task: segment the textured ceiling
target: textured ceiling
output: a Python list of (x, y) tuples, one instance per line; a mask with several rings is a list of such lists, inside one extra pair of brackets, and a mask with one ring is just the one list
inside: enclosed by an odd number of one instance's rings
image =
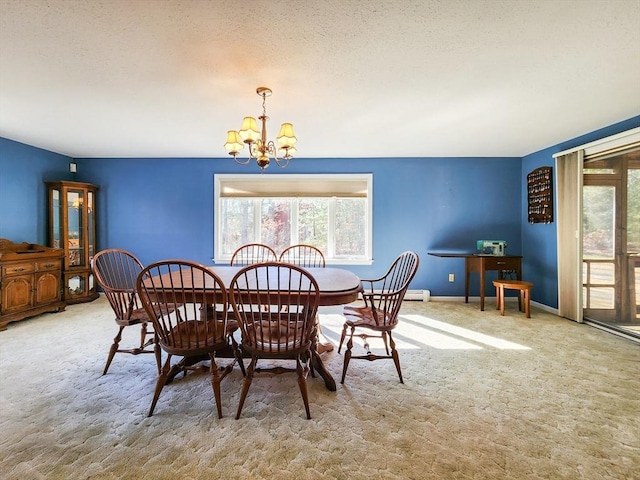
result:
[(274, 93), (267, 101), (270, 138), (274, 137), (281, 122), (295, 123), (299, 157), (521, 156), (640, 114), (640, 0), (394, 0), (230, 0), (0, 0), (0, 136), (76, 157), (225, 157), (223, 145), (227, 129), (239, 129), (243, 115), (260, 116), (262, 100), (255, 93), (256, 86), (269, 86)]

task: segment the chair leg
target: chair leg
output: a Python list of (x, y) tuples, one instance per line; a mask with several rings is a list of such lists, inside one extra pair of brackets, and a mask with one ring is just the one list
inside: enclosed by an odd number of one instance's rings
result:
[(157, 366), (158, 373), (160, 376), (161, 372), (161, 348), (159, 344), (159, 339), (156, 332), (155, 334), (154, 332), (154, 354)]
[(154, 395), (150, 409), (148, 413), (148, 417), (152, 416), (154, 410), (161, 392), (164, 386), (167, 382), (170, 369), (170, 364), (172, 356), (170, 353), (167, 358), (160, 374), (157, 381), (155, 390)]
[(215, 399), (217, 410), (218, 418), (221, 419), (222, 418), (221, 395), (220, 386), (221, 378), (218, 367), (215, 360), (215, 354), (216, 353), (212, 352), (209, 354), (211, 363), (210, 364), (211, 381)]
[(105, 367), (103, 371), (103, 376), (107, 373), (109, 367), (115, 355), (118, 350), (119, 344), (121, 340), (124, 326), (120, 326), (117, 334), (114, 338), (113, 343), (110, 348), (107, 361)]
[[(341, 384), (344, 384), (345, 379), (348, 366), (352, 355), (351, 350), (353, 346), (353, 338), (355, 327), (351, 327), (351, 330), (348, 342), (347, 343), (347, 350), (345, 351), (343, 369), (341, 381)], [(346, 330), (347, 326), (345, 324), (343, 335), (344, 337)]]
[[(390, 354), (388, 344), (387, 336), (387, 332), (383, 331), (382, 333), (381, 331), (381, 337), (384, 343), (384, 344), (387, 356), (388, 355)], [(390, 337), (390, 334), (389, 335)]]
[(340, 341), (338, 349), (338, 353), (340, 353), (341, 348), (345, 339), (347, 330), (348, 327), (346, 323), (345, 323), (343, 327), (343, 331), (342, 332)]
[(318, 337), (314, 334), (311, 338), (312, 339), (311, 346), (310, 350), (305, 353), (304, 361), (308, 362), (309, 367), (309, 371), (312, 377), (315, 378), (315, 370), (313, 366), (313, 353), (311, 352), (316, 352), (317, 356), (319, 354), (317, 350), (318, 341)]
[(306, 413), (307, 419), (311, 419), (310, 412), (308, 395), (306, 378), (309, 370), (308, 366), (303, 367), (300, 359), (300, 355), (296, 360), (296, 371), (298, 375), (298, 383), (300, 391), (302, 395)]
[(233, 335), (233, 334), (230, 335), (231, 339), (232, 347), (236, 361), (237, 361), (243, 376), (244, 377), (246, 376), (246, 372), (243, 360), (243, 357), (241, 348), (235, 339)]
[(400, 363), (399, 359), (399, 355), (395, 347), (395, 341), (393, 340), (391, 332), (390, 331), (388, 332), (391, 348), (391, 354), (396, 367), (397, 372), (399, 376), (400, 382), (400, 383), (404, 383), (401, 371)]
[(148, 334), (147, 328), (147, 324), (148, 323), (145, 322), (141, 323), (141, 328), (140, 335), (141, 337), (140, 342), (140, 346), (139, 350), (142, 351), (145, 349), (146, 338)]
[(251, 384), (254, 373), (257, 360), (257, 356), (252, 356), (252, 358), (243, 381), (240, 399), (235, 419), (239, 419), (249, 388)]

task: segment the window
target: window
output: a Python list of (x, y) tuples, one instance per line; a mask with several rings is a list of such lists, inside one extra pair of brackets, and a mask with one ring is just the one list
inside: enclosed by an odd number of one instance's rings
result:
[(372, 174), (357, 174), (279, 175), (275, 176), (219, 174), (214, 176), (215, 252), (215, 262), (220, 263), (228, 262), (236, 248), (248, 243), (263, 243), (272, 247), (278, 253), (288, 246), (301, 243), (313, 245), (322, 250), (328, 264), (371, 264), (372, 214)]

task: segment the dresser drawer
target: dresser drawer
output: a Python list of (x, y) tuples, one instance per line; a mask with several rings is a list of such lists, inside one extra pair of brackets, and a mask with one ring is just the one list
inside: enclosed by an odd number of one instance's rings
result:
[(505, 257), (484, 257), (485, 265), (485, 270), (516, 270), (520, 268), (521, 262), (521, 258)]
[(60, 270), (61, 268), (61, 260), (57, 259), (47, 259), (49, 260), (45, 260), (37, 262), (37, 271), (45, 271)]
[(25, 263), (7, 264), (2, 266), (2, 274), (3, 276), (7, 275), (24, 274), (30, 273), (35, 271), (35, 262), (26, 262)]

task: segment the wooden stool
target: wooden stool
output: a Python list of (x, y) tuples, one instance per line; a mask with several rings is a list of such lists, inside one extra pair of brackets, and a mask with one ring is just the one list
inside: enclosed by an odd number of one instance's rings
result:
[(519, 310), (525, 312), (526, 318), (530, 318), (530, 292), (533, 285), (532, 283), (518, 280), (496, 280), (492, 282), (496, 289), (496, 309), (500, 309), (502, 317), (504, 316), (505, 304), (505, 289), (513, 289), (519, 291)]

